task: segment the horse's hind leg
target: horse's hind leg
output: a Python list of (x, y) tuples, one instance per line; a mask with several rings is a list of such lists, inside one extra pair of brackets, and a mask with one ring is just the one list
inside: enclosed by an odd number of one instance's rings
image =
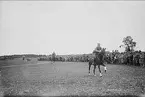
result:
[(98, 68), (100, 73), (100, 77), (102, 77), (101, 68), (100, 70), (100, 65), (98, 65)]
[(96, 76), (95, 72), (96, 66), (95, 64), (94, 66), (94, 71), (93, 69), (94, 76)]

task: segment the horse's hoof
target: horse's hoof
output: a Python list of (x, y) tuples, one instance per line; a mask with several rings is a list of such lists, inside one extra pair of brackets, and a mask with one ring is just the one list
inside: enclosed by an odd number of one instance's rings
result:
[(102, 74), (100, 72), (100, 77), (102, 77)]
[(105, 74), (107, 72), (105, 69)]
[(94, 76), (96, 76), (95, 74)]
[(92, 75), (90, 73), (87, 75)]

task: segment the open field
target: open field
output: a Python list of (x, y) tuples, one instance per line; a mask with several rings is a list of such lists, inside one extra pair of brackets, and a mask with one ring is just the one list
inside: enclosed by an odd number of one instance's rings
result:
[(116, 65), (107, 64), (107, 73), (104, 72), (104, 68), (102, 66), (101, 68), (103, 76), (101, 79), (99, 76), (99, 72), (97, 67), (96, 72), (97, 76), (93, 76), (93, 74), (91, 70), (92, 75), (88, 75), (88, 63), (86, 62), (57, 62), (52, 64), (51, 62), (46, 61), (40, 62), (35, 60), (35, 59), (30, 62), (23, 62), (23, 60), (15, 60), (17, 59), (5, 62), (4, 66), (4, 62), (0, 62), (1, 77), (0, 78), (1, 83), (0, 84), (1, 89), (0, 87), (1, 96), (5, 96), (6, 97), (9, 95), (14, 95), (14, 96), (18, 95), (18, 97), (21, 95), (30, 96), (62, 96), (94, 96), (98, 95), (100, 96), (115, 95), (113, 96), (123, 95), (127, 96), (128, 95), (132, 95), (136, 96), (141, 95), (145, 93), (145, 68), (137, 67), (134, 66)]

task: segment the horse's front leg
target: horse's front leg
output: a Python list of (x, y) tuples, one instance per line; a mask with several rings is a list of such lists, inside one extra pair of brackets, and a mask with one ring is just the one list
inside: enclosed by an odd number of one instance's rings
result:
[(105, 65), (105, 64), (102, 63), (101, 65), (104, 67), (105, 73), (107, 70), (107, 69)]
[(92, 63), (90, 61), (89, 63), (89, 72), (88, 72), (90, 76), (90, 71)]
[(100, 73), (100, 77), (102, 77), (101, 68), (100, 70), (100, 65), (98, 65), (99, 73)]
[(89, 65), (89, 74), (90, 76), (90, 71), (91, 65)]

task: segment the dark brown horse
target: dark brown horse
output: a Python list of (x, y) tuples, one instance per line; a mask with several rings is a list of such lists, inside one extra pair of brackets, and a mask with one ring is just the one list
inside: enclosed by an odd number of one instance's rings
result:
[[(99, 53), (95, 53), (94, 57), (93, 55), (92, 58), (89, 59), (89, 76), (90, 74), (90, 69), (92, 64), (94, 67), (93, 71), (94, 75), (95, 76), (96, 76), (95, 72), (96, 68), (97, 65), (100, 73), (100, 77), (102, 77), (102, 75), (101, 71), (100, 66), (104, 66), (105, 73), (107, 71), (106, 67), (104, 63), (105, 61), (105, 57), (104, 53), (100, 52)], [(107, 62), (107, 61), (106, 60), (106, 62)]]

